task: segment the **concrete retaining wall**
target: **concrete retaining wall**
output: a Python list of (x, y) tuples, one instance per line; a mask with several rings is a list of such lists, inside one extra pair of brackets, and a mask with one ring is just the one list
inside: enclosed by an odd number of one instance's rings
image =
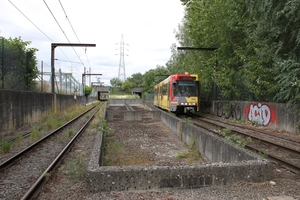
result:
[[(45, 93), (22, 91), (0, 90), (0, 131), (12, 130), (16, 130), (26, 124), (30, 125), (38, 121), (48, 113), (53, 111), (59, 113), (64, 110), (69, 106), (75, 104), (73, 95), (66, 95), (49, 93)], [(81, 102), (78, 96), (76, 104), (81, 104)], [(90, 101), (94, 100), (91, 97), (89, 100)]]
[[(96, 138), (94, 147), (88, 167), (87, 172), (87, 190), (90, 192), (113, 191), (132, 190), (147, 190), (172, 187), (175, 188), (194, 188), (215, 185), (224, 185), (234, 183), (240, 181), (244, 181), (263, 182), (271, 179), (273, 175), (273, 167), (271, 163), (251, 153), (209, 133), (164, 112), (161, 112), (161, 120), (180, 138), (188, 144), (194, 141), (201, 153), (209, 161), (205, 164), (191, 164), (171, 166), (122, 166), (118, 167), (114, 166), (108, 167), (101, 166), (102, 144), (102, 132), (98, 133)], [(157, 110), (151, 106), (152, 110)]]
[(244, 149), (237, 146), (221, 138), (216, 136), (212, 133), (198, 127), (194, 125), (177, 118), (165, 112), (161, 112), (161, 118), (165, 125), (171, 129), (178, 137), (188, 145), (192, 145), (194, 143), (201, 153), (201, 154), (207, 161), (214, 162), (233, 162), (249, 160), (255, 160), (259, 158), (256, 155), (249, 152)]
[(246, 162), (234, 163), (220, 163), (200, 165), (162, 166), (151, 166), (147, 167), (143, 166), (113, 167), (102, 167), (96, 166), (92, 167), (89, 163), (87, 178), (88, 185), (87, 190), (92, 193), (106, 191), (119, 191), (142, 190), (148, 190), (166, 188), (182, 188), (180, 189), (196, 188), (215, 185), (225, 185), (234, 183), (240, 181), (247, 181), (258, 182), (270, 180), (270, 175), (271, 167), (265, 160), (260, 163), (253, 161), (244, 161)]
[[(280, 130), (284, 130), (294, 134), (300, 134), (298, 126), (300, 123), (300, 118), (298, 114), (294, 112), (293, 107), (286, 104), (280, 103), (257, 102), (237, 101), (228, 101), (224, 103), (232, 103), (235, 105), (240, 105), (240, 110), (235, 109), (242, 117), (239, 119), (236, 117), (229, 117), (232, 119), (241, 120), (249, 121), (253, 123), (257, 123), (263, 126)], [(218, 113), (219, 104), (225, 101), (213, 101), (211, 110), (217, 117)], [(220, 116), (225, 118), (225, 115)], [(209, 110), (207, 107), (205, 110)]]
[(129, 106), (138, 106), (143, 105), (143, 101), (140, 99), (111, 99), (107, 102), (107, 106), (126, 106), (127, 110), (128, 111), (116, 110), (108, 110), (110, 111), (106, 113), (105, 117), (107, 121), (157, 121), (161, 120), (160, 111), (156, 109), (156, 111), (151, 110), (147, 111), (133, 111), (131, 107)]

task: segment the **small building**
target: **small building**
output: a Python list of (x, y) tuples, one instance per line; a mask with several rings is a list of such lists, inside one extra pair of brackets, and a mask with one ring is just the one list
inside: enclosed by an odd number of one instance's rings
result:
[(95, 86), (95, 88), (94, 86), (95, 90), (98, 94), (98, 100), (103, 101), (107, 101), (109, 98), (110, 91), (111, 87), (109, 86)]
[(133, 95), (138, 95), (141, 99), (142, 97), (143, 88), (141, 87), (133, 87), (135, 88), (131, 88), (133, 89), (131, 90)]

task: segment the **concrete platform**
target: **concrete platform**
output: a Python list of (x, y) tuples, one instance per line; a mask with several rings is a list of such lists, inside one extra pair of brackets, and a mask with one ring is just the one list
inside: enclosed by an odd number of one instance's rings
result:
[(116, 100), (110, 100), (107, 104), (107, 108), (117, 105), (140, 105), (148, 109), (140, 111), (106, 109), (103, 114), (107, 121), (137, 121), (150, 122), (160, 120), (168, 127), (170, 128), (177, 137), (188, 145), (194, 143), (206, 161), (204, 164), (191, 163), (163, 166), (159, 165), (147, 166), (102, 166), (102, 147), (103, 135), (100, 131), (97, 136), (87, 171), (87, 179), (88, 191), (93, 192), (112, 191), (147, 190), (173, 187), (174, 188), (191, 188), (206, 187), (214, 185), (225, 185), (241, 181), (261, 182), (270, 180), (273, 175), (273, 166), (269, 161), (254, 154), (229, 142), (178, 118), (170, 114), (161, 111), (150, 105), (145, 104), (140, 100)]

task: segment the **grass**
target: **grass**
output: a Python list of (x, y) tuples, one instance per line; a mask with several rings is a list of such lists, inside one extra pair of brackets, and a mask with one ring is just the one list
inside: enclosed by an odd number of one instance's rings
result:
[(12, 146), (12, 142), (6, 140), (2, 140), (4, 141), (1, 141), (0, 148), (1, 146), (1, 152), (5, 154), (5, 153), (9, 153), (10, 149), (11, 151)]
[(86, 153), (80, 153), (76, 158), (76, 159), (68, 161), (66, 164), (66, 168), (68, 172), (68, 177), (73, 180), (77, 179), (82, 180), (85, 178), (86, 172), (86, 163), (83, 158), (86, 156)]
[(258, 126), (259, 124), (257, 120), (252, 120), (251, 122), (252, 126)]
[(201, 156), (198, 149), (197, 150), (196, 144), (194, 139), (189, 147), (189, 150), (184, 152), (178, 153), (176, 157), (176, 158), (183, 159), (187, 159), (188, 162), (191, 162), (200, 161)]
[(186, 117), (185, 116), (184, 121), (191, 124), (192, 122), (193, 124), (192, 118), (190, 117)]
[(74, 136), (74, 130), (69, 130), (68, 133), (69, 138), (70, 137)]
[(222, 129), (213, 130), (214, 132), (223, 137), (225, 137), (231, 134), (231, 129), (227, 127), (225, 128), (221, 130)]
[(23, 135), (20, 133), (18, 133), (17, 136), (15, 143), (15, 144), (17, 147), (21, 146), (23, 139)]
[(135, 152), (129, 151), (123, 143), (118, 141), (114, 134), (109, 135), (111, 136), (106, 136), (104, 140), (104, 153), (103, 166), (126, 166), (145, 165), (143, 166), (151, 165), (151, 162), (148, 157), (144, 157), (140, 155), (139, 155)]
[(30, 135), (30, 141), (33, 142), (38, 140), (42, 138), (42, 135), (38, 127), (36, 126), (34, 126)]
[[(245, 143), (241, 136), (235, 135), (237, 136), (232, 136), (231, 133), (231, 129), (227, 127), (228, 128), (221, 129), (223, 130), (217, 129), (219, 130), (212, 130), (216, 133), (221, 136), (225, 138), (225, 140), (232, 142), (236, 144), (241, 147), (245, 147), (246, 145), (246, 141)], [(248, 138), (246, 138), (247, 143), (248, 142), (252, 142), (252, 140), (249, 136)]]
[(110, 94), (110, 99), (139, 99), (141, 98), (137, 95), (128, 95), (130, 94), (116, 95), (112, 94), (111, 96)]
[(60, 114), (57, 114), (53, 112), (47, 114), (47, 116), (42, 120), (38, 123), (45, 123), (44, 128), (45, 126), (45, 130), (51, 130), (58, 127), (77, 116), (91, 107), (93, 105), (88, 106), (76, 105), (75, 106), (71, 106), (69, 107)]
[(258, 155), (262, 157), (263, 158), (267, 158), (268, 156), (268, 154), (263, 152), (258, 152)]
[(177, 154), (176, 158), (187, 159), (188, 162), (192, 162), (199, 161), (200, 159), (200, 155), (198, 151), (199, 150), (194, 149), (192, 149), (186, 152), (181, 152)]
[(107, 122), (106, 120), (102, 118), (100, 123), (99, 130), (103, 132), (104, 136), (104, 150), (103, 165), (106, 166), (122, 166), (143, 165), (149, 165), (151, 164), (149, 160), (149, 158), (143, 157), (134, 152), (129, 151), (123, 143), (117, 139), (113, 131), (108, 127)]
[(56, 116), (53, 114), (52, 114), (46, 118), (46, 124), (45, 126), (46, 130), (50, 130), (55, 128), (58, 127), (59, 127), (58, 121), (57, 120), (57, 116)]
[(223, 129), (224, 134), (227, 135), (231, 134), (231, 129), (227, 127)]
[(122, 155), (124, 154), (125, 150), (125, 146), (121, 143), (115, 138), (114, 134), (112, 134), (110, 135), (105, 137), (104, 140), (104, 156), (103, 165), (106, 166), (117, 166), (122, 165)]

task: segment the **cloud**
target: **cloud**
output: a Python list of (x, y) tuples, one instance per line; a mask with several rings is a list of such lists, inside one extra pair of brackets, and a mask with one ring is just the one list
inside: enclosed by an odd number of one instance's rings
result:
[[(52, 1), (48, 0), (10, 0), (1, 2), (0, 13), (0, 35), (6, 37), (20, 37), (25, 41), (32, 41), (30, 47), (38, 48), (37, 57), (39, 63), (44, 62), (45, 66), (44, 70), (51, 65), (51, 43), (83, 43), (96, 44), (96, 47), (60, 47), (55, 49), (55, 67), (57, 72), (59, 68), (64, 72), (72, 72), (75, 78), (80, 81), (85, 66), (88, 71), (91, 68), (92, 73), (101, 73), (101, 81), (108, 85), (111, 78), (118, 77), (118, 73), (120, 60), (120, 49), (121, 37), (123, 34), (124, 42), (124, 57), (126, 78), (130, 76), (134, 73), (144, 73), (149, 70), (156, 68), (156, 65), (164, 65), (169, 59), (171, 55), (170, 47), (172, 43), (176, 43), (174, 32), (184, 15), (184, 9), (179, 0), (154, 0), (150, 1), (134, 0), (113, 0), (109, 1), (99, 0), (87, 0), (83, 1), (65, 0)], [(97, 81), (95, 77), (92, 81)]]

